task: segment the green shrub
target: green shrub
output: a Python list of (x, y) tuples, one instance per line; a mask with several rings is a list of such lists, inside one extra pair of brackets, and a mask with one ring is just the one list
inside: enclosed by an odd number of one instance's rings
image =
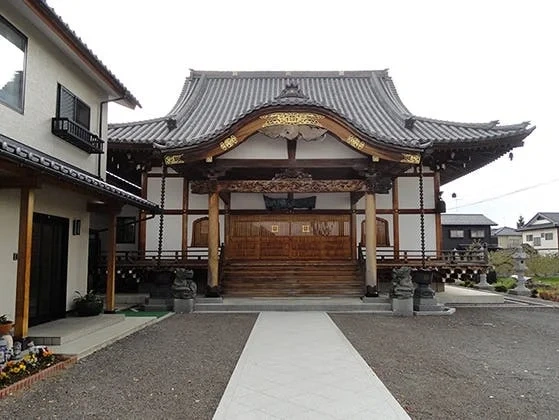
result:
[(512, 250), (500, 250), (489, 253), (489, 264), (494, 267), (495, 272), (496, 272), (498, 277), (504, 277), (509, 276), (514, 273), (514, 261), (512, 258)]
[(531, 274), (538, 277), (550, 277), (555, 274), (559, 273), (559, 257), (555, 254), (551, 254), (549, 255), (535, 255), (531, 256), (527, 259), (526, 264), (530, 273)]
[(500, 284), (499, 284), (495, 286), (494, 289), (497, 292), (507, 292), (508, 289), (504, 285)]

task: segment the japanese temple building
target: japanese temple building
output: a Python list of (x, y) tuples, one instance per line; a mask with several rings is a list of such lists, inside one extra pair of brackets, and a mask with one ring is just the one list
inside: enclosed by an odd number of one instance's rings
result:
[[(382, 274), (400, 265), (437, 267), (445, 264), (441, 223), (444, 204), (440, 198), (440, 186), (490, 163), (520, 145), (535, 127), (526, 122), (501, 126), (497, 120), (485, 123), (459, 123), (415, 116), (404, 106), (386, 69), (381, 71), (311, 72), (232, 72), (192, 71), (171, 111), (161, 118), (110, 125), (108, 171), (118, 175), (123, 184), (136, 184), (143, 198), (159, 203), (164, 209), (163, 216), (146, 220), (141, 211), (131, 210), (129, 216), (140, 220), (137, 235), (119, 251), (145, 263), (152, 258), (173, 262), (174, 266), (207, 268), (207, 295), (243, 296), (360, 295), (377, 291)], [(208, 253), (195, 255), (201, 249)]]

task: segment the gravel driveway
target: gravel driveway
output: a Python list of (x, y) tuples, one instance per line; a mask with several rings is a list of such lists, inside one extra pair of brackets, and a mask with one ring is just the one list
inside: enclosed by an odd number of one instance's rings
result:
[(459, 308), (454, 316), (401, 318), (376, 316), (365, 314), (331, 314), (332, 318), (388, 388), (414, 419), (559, 419), (559, 309), (515, 309)]
[(256, 319), (256, 314), (190, 314), (173, 316), (138, 332), (82, 360), (74, 367), (61, 374), (35, 384), (31, 389), (0, 401), (0, 419), (9, 419), (211, 419)]

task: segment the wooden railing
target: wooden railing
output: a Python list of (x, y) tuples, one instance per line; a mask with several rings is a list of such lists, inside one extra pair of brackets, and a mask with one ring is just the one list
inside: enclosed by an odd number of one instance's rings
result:
[[(126, 251), (116, 251), (116, 264), (120, 267), (136, 266), (140, 267), (161, 266), (179, 266), (206, 267), (208, 259), (208, 247), (190, 247), (185, 250), (162, 250), (161, 254), (156, 250), (136, 251), (138, 250)], [(100, 260), (100, 265), (106, 265), (107, 259), (107, 253), (102, 253)]]
[[(471, 250), (445, 250), (441, 251), (433, 250), (425, 250), (424, 255), (427, 264), (436, 266), (445, 265), (477, 265), (484, 266), (488, 265), (488, 253), (486, 248)], [(416, 265), (421, 264), (423, 254), (421, 250), (400, 250), (397, 252), (390, 248), (380, 248), (376, 250), (377, 261), (377, 265), (382, 266), (399, 265), (403, 264)], [(366, 261), (366, 248), (361, 244), (358, 245), (358, 259), (361, 265)]]
[(75, 122), (67, 118), (61, 118), (57, 117), (52, 119), (52, 125), (51, 130), (53, 134), (67, 141), (89, 153), (95, 153), (99, 154), (103, 153), (103, 142), (99, 137)]

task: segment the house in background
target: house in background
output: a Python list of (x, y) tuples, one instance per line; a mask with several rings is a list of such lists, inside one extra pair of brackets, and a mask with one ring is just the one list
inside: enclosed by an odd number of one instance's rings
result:
[(116, 229), (116, 216), (125, 204), (149, 213), (158, 212), (158, 207), (149, 201), (107, 182), (106, 163), (107, 102), (114, 101), (131, 108), (138, 106), (138, 101), (46, 3), (40, 0), (3, 1), (0, 6), (0, 226), (2, 237), (0, 243), (0, 313), (5, 313), (15, 321), (15, 335), (19, 338), (27, 337), (29, 326), (64, 317), (71, 308), (75, 291), (85, 292), (88, 286), (89, 232), (92, 215), (98, 213), (106, 214), (107, 248), (111, 256), (106, 278), (108, 294), (106, 303), (108, 312), (114, 310), (114, 259)]
[(530, 245), (540, 252), (545, 253), (557, 253), (559, 249), (559, 213), (553, 212), (539, 212), (522, 227), (517, 230), (522, 234), (522, 242)]
[[(522, 233), (512, 228), (504, 226), (506, 227), (496, 228), (491, 230), (492, 237), (497, 239), (497, 247), (503, 249), (515, 248), (520, 246), (523, 243), (522, 238)], [(493, 243), (495, 239), (492, 240)]]
[(497, 248), (497, 241), (491, 237), (491, 227), (498, 224), (481, 214), (442, 214), (442, 224), (443, 250), (451, 250), (455, 249), (460, 250), (466, 249), (470, 245), (475, 242), (486, 243), (489, 249)]

